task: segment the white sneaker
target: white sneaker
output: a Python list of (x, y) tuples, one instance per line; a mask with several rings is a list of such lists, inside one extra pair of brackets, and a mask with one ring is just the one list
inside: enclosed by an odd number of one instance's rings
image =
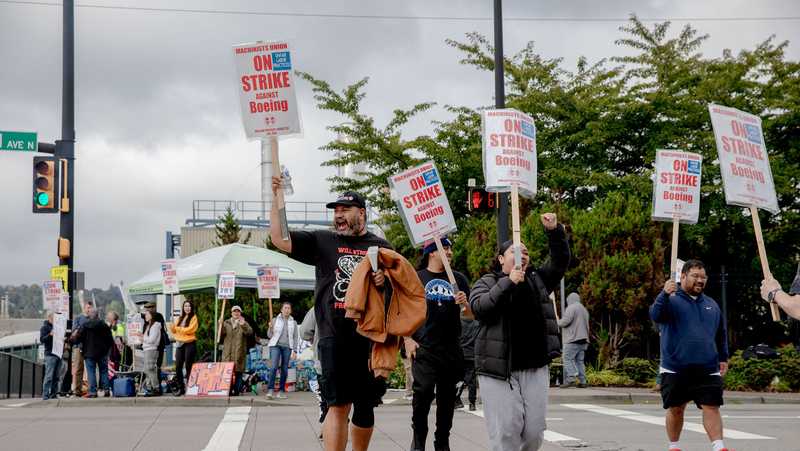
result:
[(287, 397), (283, 392), (279, 392), (276, 397), (278, 399), (287, 399)]
[(266, 395), (267, 399), (271, 399), (270, 400), (274, 399), (273, 393), (271, 391), (266, 393), (268, 394)]

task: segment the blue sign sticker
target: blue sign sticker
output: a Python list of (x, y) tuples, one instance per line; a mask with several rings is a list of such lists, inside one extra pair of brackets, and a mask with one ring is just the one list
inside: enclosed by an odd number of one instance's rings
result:
[(744, 124), (745, 129), (748, 141), (755, 142), (753, 143), (761, 144), (760, 128), (758, 126), (751, 124)]
[(533, 124), (525, 122), (521, 122), (521, 130), (523, 135), (527, 137), (535, 140), (535, 127)]
[(430, 186), (431, 185), (439, 182), (439, 178), (438, 174), (435, 169), (430, 169), (422, 174), (426, 184), (426, 186)]
[(686, 163), (688, 163), (688, 167), (687, 169), (690, 174), (700, 174), (700, 169), (701, 165), (700, 161), (692, 160), (690, 160)]
[(287, 50), (282, 52), (273, 52), (272, 55), (273, 70), (291, 70), (291, 63), (290, 54)]

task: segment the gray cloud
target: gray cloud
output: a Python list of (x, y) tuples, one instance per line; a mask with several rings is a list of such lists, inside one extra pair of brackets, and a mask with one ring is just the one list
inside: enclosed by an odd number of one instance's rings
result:
[[(234, 44), (262, 39), (291, 39), (296, 51), (295, 66), (330, 82), (338, 88), (370, 75), (364, 109), (383, 125), (394, 109), (426, 101), (475, 107), (493, 103), (493, 75), (460, 65), (457, 51), (443, 44), (446, 38), (463, 39), (466, 32), (477, 31), (492, 36), (490, 21), (431, 21), (335, 19), (193, 14), (81, 8), (77, 9), (77, 230), (77, 268), (86, 271), (89, 286), (102, 286), (122, 279), (130, 281), (153, 269), (162, 255), (164, 230), (177, 231), (191, 212), (192, 199), (259, 199), (259, 143), (246, 141), (242, 130), (231, 49)], [(60, 133), (61, 69), (60, 7), (0, 4), (0, 62), (0, 130), (39, 130), (41, 140), (53, 141)], [(0, 284), (41, 282), (55, 261), (56, 216), (30, 214), (30, 156), (0, 153), (0, 186), (2, 193), (0, 232)], [(688, 16), (799, 15), (797, 3), (787, 1), (649, 1), (549, 1), (541, 2), (505, 2), (505, 17), (539, 16), (624, 17), (634, 9), (641, 16)], [(563, 57), (568, 68), (582, 55), (593, 61), (621, 52), (612, 42), (620, 36), (619, 23), (507, 22), (504, 28), (506, 53), (516, 52), (532, 39), (545, 57)], [(341, 118), (315, 109), (309, 85), (300, 81), (297, 87), (304, 128), (304, 138), (281, 141), (281, 158), (295, 176), (295, 200), (322, 201), (331, 196), (325, 179), (333, 171), (319, 166), (328, 156), (316, 149), (333, 137), (324, 127)], [(473, 1), (376, 3), (362, 0), (336, 5), (316, 0), (294, 7), (313, 12), (410, 15), (491, 16), (490, 3)], [(795, 22), (750, 23), (704, 22), (696, 26), (711, 37), (703, 51), (708, 55), (719, 55), (723, 48), (750, 48), (773, 33), (780, 39), (796, 40), (798, 34)], [(135, 3), (121, 1), (117, 4), (161, 7), (222, 8), (223, 3), (182, 1)], [(441, 107), (411, 123), (408, 134), (430, 133), (430, 120), (447, 118)], [(285, 10), (259, 1), (224, 2), (224, 9)], [(790, 58), (798, 59), (797, 45), (791, 45)]]

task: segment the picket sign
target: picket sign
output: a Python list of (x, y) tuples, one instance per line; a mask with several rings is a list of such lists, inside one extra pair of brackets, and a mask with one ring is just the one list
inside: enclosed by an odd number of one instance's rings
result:
[(702, 155), (670, 149), (657, 149), (656, 153), (653, 192), (653, 206), (652, 219), (658, 221), (672, 221), (672, 236), (670, 266), (670, 278), (676, 278), (678, 269), (677, 262), (679, 231), (680, 223), (695, 224), (699, 218), (701, 190), (702, 162)]
[[(761, 117), (733, 108), (709, 103), (708, 107), (716, 142), (726, 200), (728, 204), (741, 206), (749, 209), (752, 220), (764, 279), (772, 279), (768, 262), (757, 208), (763, 208), (775, 214), (779, 212), (773, 178), (763, 135)], [(780, 321), (780, 312), (777, 306), (771, 302), (770, 308), (773, 321)]]
[[(278, 153), (278, 136), (302, 136), (302, 126), (294, 84), (293, 71), (295, 54), (292, 52), (290, 43), (286, 41), (258, 41), (234, 46), (233, 53), (236, 70), (238, 90), (244, 128), (248, 138), (269, 142), (271, 148), (272, 174), (280, 177), (281, 171)], [(281, 236), (284, 241), (289, 241), (289, 231), (283, 190), (279, 189), (274, 199), (279, 212)]]

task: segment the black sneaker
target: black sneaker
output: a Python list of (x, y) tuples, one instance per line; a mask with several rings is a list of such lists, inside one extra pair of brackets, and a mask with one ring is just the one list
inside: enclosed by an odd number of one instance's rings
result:
[(464, 406), (463, 401), (462, 403), (461, 399), (457, 398), (455, 402), (454, 408), (457, 409), (462, 409)]
[(476, 407), (475, 403), (470, 403), (469, 406), (469, 411), (476, 411)]

